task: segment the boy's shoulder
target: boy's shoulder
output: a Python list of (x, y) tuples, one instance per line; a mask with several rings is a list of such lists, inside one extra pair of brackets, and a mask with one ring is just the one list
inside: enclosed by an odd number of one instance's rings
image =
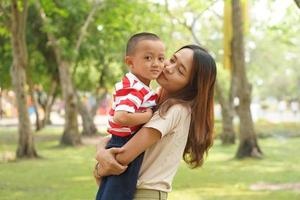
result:
[(115, 88), (116, 90), (125, 89), (130, 89), (139, 91), (146, 94), (150, 92), (152, 92), (152, 90), (138, 79), (138, 78), (131, 73), (130, 72), (123, 76), (124, 77), (120, 81), (115, 84)]
[(115, 84), (115, 88), (116, 90), (123, 89), (138, 89), (138, 90), (142, 88), (143, 87), (142, 83), (137, 80), (131, 78), (125, 75), (120, 81)]

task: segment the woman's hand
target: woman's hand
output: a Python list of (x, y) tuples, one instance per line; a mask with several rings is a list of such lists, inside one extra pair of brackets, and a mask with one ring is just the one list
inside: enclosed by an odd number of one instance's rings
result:
[(98, 161), (97, 173), (95, 173), (102, 177), (105, 176), (114, 175), (118, 175), (124, 172), (127, 168), (127, 166), (122, 166), (124, 165), (119, 164), (115, 158), (117, 154), (123, 152), (123, 148), (112, 148), (108, 149), (98, 148), (96, 156), (96, 160)]

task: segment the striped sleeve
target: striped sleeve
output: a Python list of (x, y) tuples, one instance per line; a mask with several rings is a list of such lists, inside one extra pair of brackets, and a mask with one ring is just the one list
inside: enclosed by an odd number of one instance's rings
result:
[(116, 90), (115, 102), (115, 106), (114, 110), (117, 111), (125, 111), (133, 113), (137, 110), (139, 109), (143, 102), (144, 96), (141, 92), (134, 88), (123, 88), (117, 91)]

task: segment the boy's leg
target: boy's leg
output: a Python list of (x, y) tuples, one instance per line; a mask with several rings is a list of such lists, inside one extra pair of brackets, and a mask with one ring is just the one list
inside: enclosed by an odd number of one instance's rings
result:
[[(138, 175), (142, 162), (143, 158), (143, 154), (141, 154), (133, 161), (128, 165), (128, 167), (125, 172), (120, 175), (116, 176), (111, 176), (103, 177), (100, 188), (99, 189), (97, 195), (96, 200), (132, 200), (136, 189), (136, 185), (138, 177)], [(108, 143), (108, 148), (115, 147), (119, 147), (124, 145), (131, 137), (131, 136), (127, 138), (122, 138), (115, 136), (113, 136), (109, 144)]]
[[(107, 179), (109, 176), (105, 177), (102, 177), (101, 180), (101, 184), (99, 184), (99, 186), (96, 196), (96, 200), (99, 200), (106, 199), (102, 197), (106, 187), (107, 187)], [(126, 143), (124, 142), (123, 142), (122, 138), (121, 138), (117, 136), (112, 136), (111, 140), (109, 142), (106, 147), (106, 149), (108, 149), (114, 147), (121, 147)]]
[(101, 200), (102, 199), (102, 195), (105, 187), (106, 187), (106, 180), (107, 182), (106, 177), (103, 177), (101, 180), (101, 184), (99, 186), (98, 191), (96, 195), (96, 200)]
[(110, 176), (106, 177), (107, 179), (106, 185), (102, 192), (101, 200), (132, 200), (135, 193), (139, 170), (142, 163), (143, 158), (143, 154), (141, 154), (133, 161), (129, 164), (127, 170), (123, 173), (121, 175), (115, 176)]

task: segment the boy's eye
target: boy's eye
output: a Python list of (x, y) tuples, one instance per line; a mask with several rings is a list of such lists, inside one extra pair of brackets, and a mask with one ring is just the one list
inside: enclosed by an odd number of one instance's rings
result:
[(145, 56), (145, 59), (149, 61), (152, 59), (150, 56)]
[(164, 62), (165, 58), (164, 57), (160, 57), (159, 60), (160, 62)]

